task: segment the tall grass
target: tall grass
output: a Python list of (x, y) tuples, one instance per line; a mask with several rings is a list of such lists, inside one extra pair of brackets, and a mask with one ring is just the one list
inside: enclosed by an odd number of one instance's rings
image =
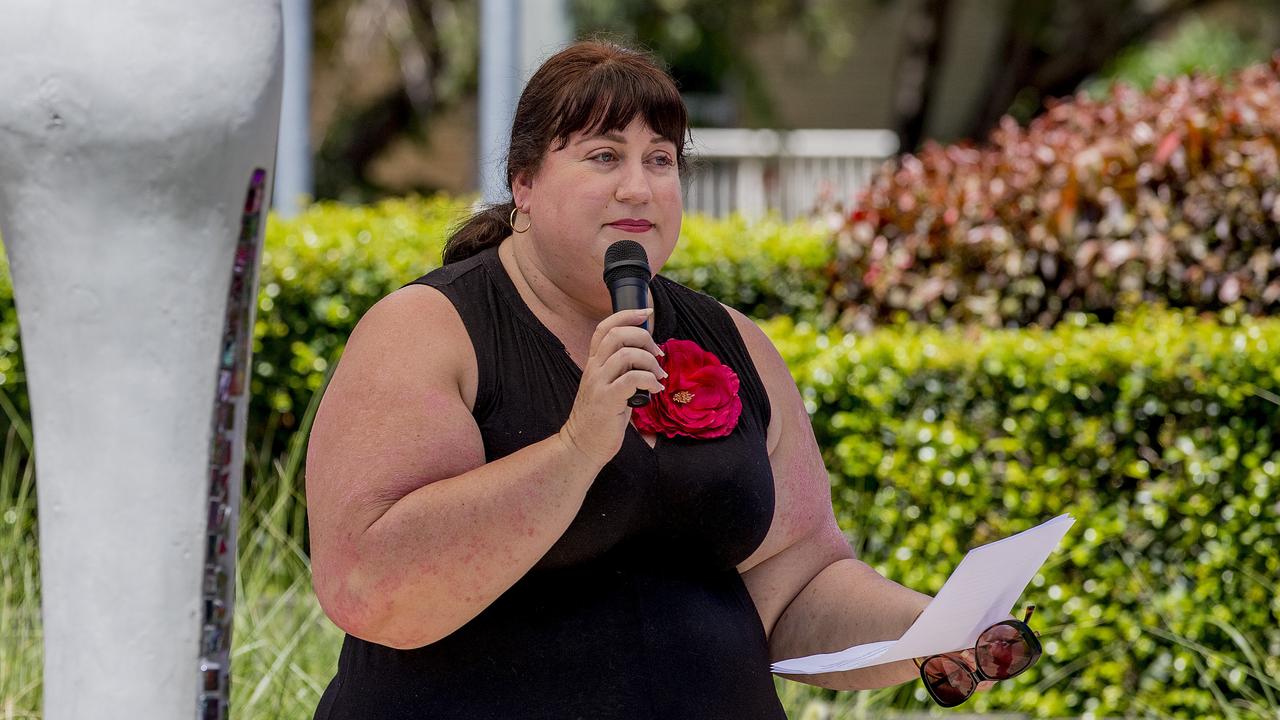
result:
[[(325, 685), (334, 672), (343, 633), (326, 619), (312, 592), (309, 562), (304, 551), (305, 503), (300, 484), (306, 434), (315, 411), (313, 406), (306, 415), (304, 426), (291, 440), (287, 454), (268, 463), (249, 460), (245, 485), (257, 489), (244, 498), (241, 511), (236, 582), (237, 597), (232, 635), (231, 718), (310, 719)], [(0, 468), (0, 632), (0, 720), (41, 718), (43, 652), (40, 613), (38, 533), (34, 471), (27, 423), (12, 412)]]
[(297, 431), (289, 438), (286, 455), (270, 460), (251, 452), (256, 448), (271, 447), (270, 437), (248, 444), (247, 487), (253, 489), (243, 497), (239, 538), (235, 623), (232, 634), (231, 716), (235, 718), (311, 718), (326, 685), (335, 671), (343, 633), (325, 617), (312, 590), (309, 558), (304, 550), (306, 512), (302, 471), (307, 438), (320, 396), (318, 392), (312, 399)]
[(33, 468), (33, 463), (22, 460), (31, 456), (24, 446), (30, 434), (21, 432), (26, 426), (20, 418), (8, 428), (0, 467), (0, 559), (0, 719), (39, 718), (42, 672), (42, 638), (39, 609), (39, 575)]

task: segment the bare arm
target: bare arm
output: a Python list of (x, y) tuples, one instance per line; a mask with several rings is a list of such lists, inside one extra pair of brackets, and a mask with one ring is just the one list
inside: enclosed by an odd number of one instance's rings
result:
[(349, 546), (352, 553), (344, 584), (333, 599), (337, 608), (355, 607), (354, 617), (363, 618), (356, 634), (385, 645), (401, 648), (418, 647), (436, 641), (470, 620), (524, 575), (560, 537), (572, 521), (600, 467), (590, 464), (558, 434), (460, 475), (429, 483), (397, 501)]
[[(420, 647), (445, 637), (481, 612), (529, 570), (569, 527), (596, 475), (612, 454), (598, 432), (587, 447), (570, 422), (554, 435), (486, 465), (482, 440), (469, 406), (474, 403), (475, 359), (466, 331), (448, 299), (431, 287), (409, 286), (383, 299), (360, 320), (321, 402), (310, 438), (307, 461), (308, 512), (312, 530), (313, 583), (324, 611), (339, 627), (360, 638), (397, 648)], [(629, 415), (624, 401), (636, 388), (640, 370), (630, 370), (611, 385), (589, 384), (601, 392), (579, 404), (595, 408), (621, 407), (608, 422), (588, 414), (585, 427), (615, 426), (618, 444)], [(599, 378), (623, 365), (642, 366), (631, 354), (649, 352), (634, 347), (619, 349), (593, 377)], [(607, 356), (610, 342), (593, 340), (593, 359), (598, 349)], [(622, 329), (652, 340), (641, 328)]]
[[(772, 410), (769, 437), (769, 455), (775, 481), (776, 508), (774, 522), (759, 549), (738, 568), (757, 607), (769, 641), (772, 661), (840, 650), (857, 644), (899, 638), (928, 603), (931, 598), (886, 579), (856, 557), (835, 519), (830, 496), (830, 481), (802, 399), (787, 366), (765, 334), (750, 319), (726, 306), (738, 327), (768, 393)], [(916, 677), (917, 669), (911, 661), (905, 661), (866, 669), (821, 675), (783, 676), (801, 682), (840, 690), (880, 687), (901, 683)]]
[[(837, 651), (859, 644), (900, 638), (932, 598), (886, 579), (860, 560), (851, 557), (829, 564), (809, 581), (787, 607), (775, 626), (770, 639), (771, 661)], [(884, 687), (910, 681), (918, 677), (918, 669), (911, 660), (905, 660), (857, 670), (813, 675), (783, 676), (800, 682), (840, 690), (853, 690)]]

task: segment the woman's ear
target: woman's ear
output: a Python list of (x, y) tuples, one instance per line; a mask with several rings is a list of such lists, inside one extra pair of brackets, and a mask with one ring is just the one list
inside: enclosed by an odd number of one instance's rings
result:
[(511, 189), (513, 199), (517, 208), (524, 212), (528, 212), (532, 191), (532, 177), (526, 172), (521, 172), (516, 174), (513, 178)]

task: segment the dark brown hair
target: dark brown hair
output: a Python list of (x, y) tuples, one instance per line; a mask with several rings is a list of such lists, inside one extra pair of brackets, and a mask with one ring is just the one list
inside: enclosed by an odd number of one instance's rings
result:
[[(546, 60), (528, 82), (521, 95), (514, 115), (506, 164), (506, 177), (508, 189), (518, 173), (535, 174), (553, 141), (562, 150), (573, 134), (580, 131), (595, 133), (625, 129), (636, 117), (642, 118), (651, 130), (675, 145), (678, 169), (685, 170), (685, 146), (689, 131), (687, 111), (673, 79), (653, 56), (609, 41), (589, 40), (575, 43)], [(500, 242), (512, 230), (507, 222), (515, 203), (511, 200), (486, 207), (470, 217), (448, 238), (443, 251), (443, 265), (462, 260)]]

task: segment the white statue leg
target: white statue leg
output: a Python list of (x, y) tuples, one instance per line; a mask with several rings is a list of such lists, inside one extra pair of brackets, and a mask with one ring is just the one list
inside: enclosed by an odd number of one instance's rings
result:
[(122, 4), (87, 0), (0, 0), (0, 228), (12, 270), (34, 426), (41, 556), (45, 718), (161, 719), (226, 717), (227, 667), (249, 355), (260, 250), (275, 154), (281, 91), (281, 18), (278, 0), (155, 0)]

